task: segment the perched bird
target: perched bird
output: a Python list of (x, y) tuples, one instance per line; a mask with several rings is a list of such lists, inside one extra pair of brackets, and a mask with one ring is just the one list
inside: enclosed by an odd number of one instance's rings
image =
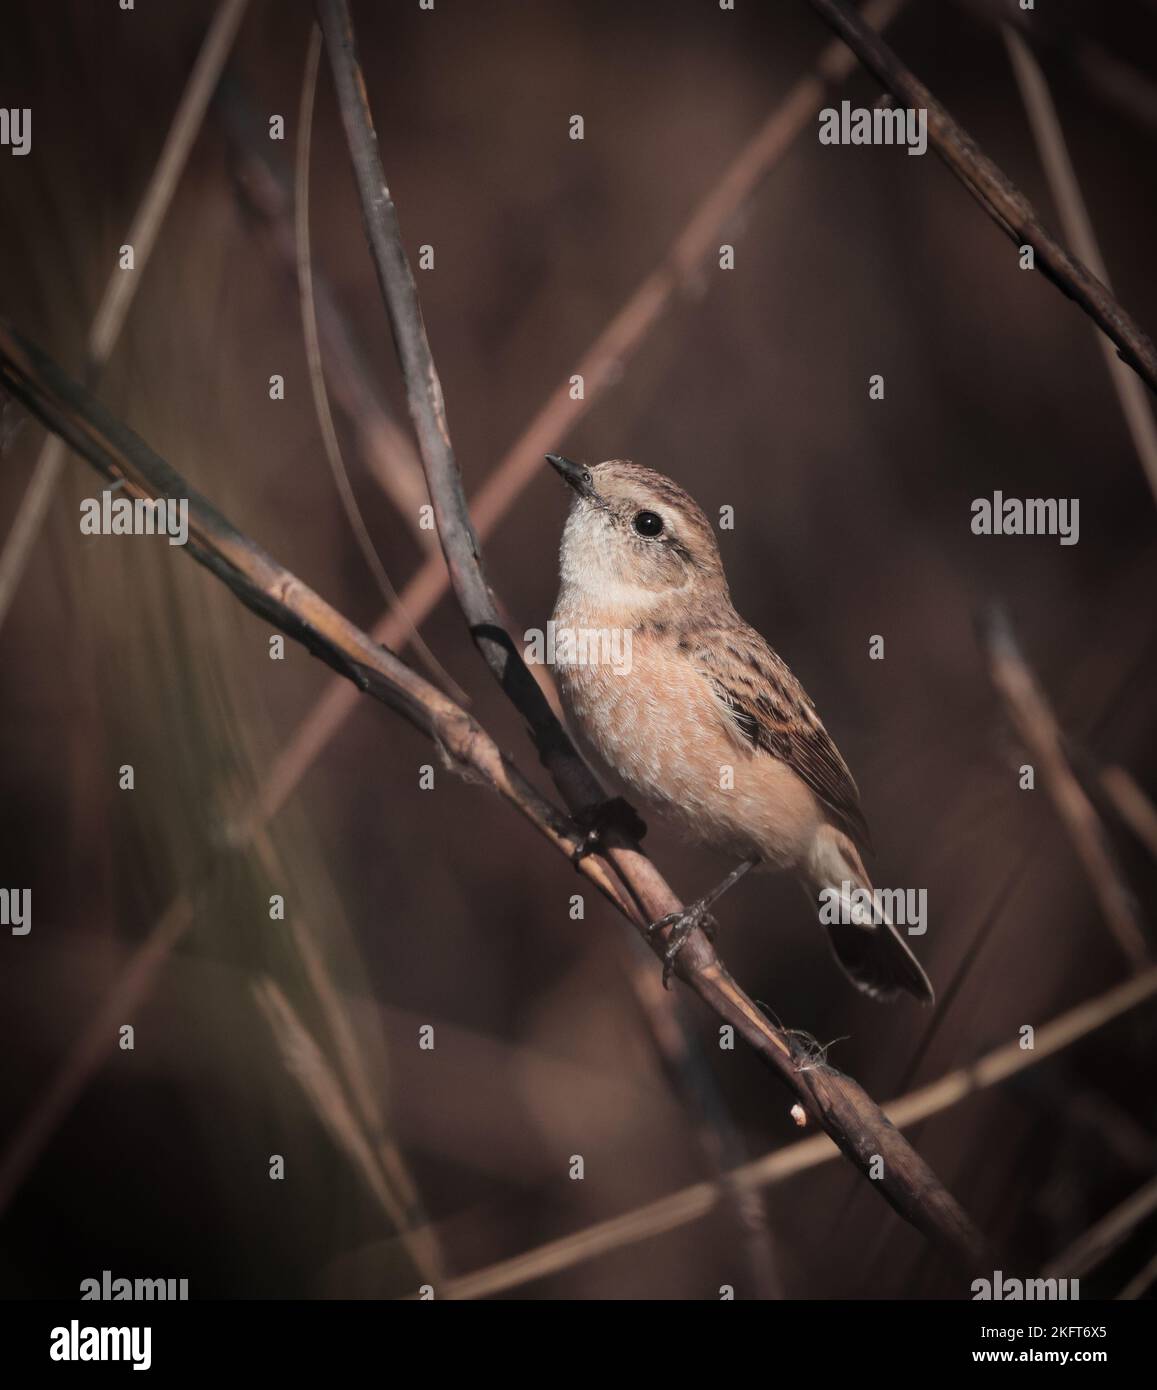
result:
[(668, 965), (694, 927), (708, 925), (710, 905), (750, 867), (794, 871), (815, 904), (822, 893), (841, 910), (827, 930), (837, 960), (858, 988), (881, 1000), (904, 991), (927, 1003), (934, 997), (927, 976), (896, 929), (880, 911), (866, 908), (856, 889), (872, 890), (860, 853), (869, 841), (855, 781), (801, 685), (769, 644), (734, 611), (713, 528), (696, 502), (669, 478), (633, 462), (614, 460), (585, 467), (552, 453), (546, 457), (574, 492), (561, 543), (560, 589), (552, 620), (556, 634), (630, 634), (615, 648), (620, 658), (629, 650), (630, 661), (589, 659), (596, 643), (558, 648), (589, 658), (557, 660), (556, 674), (569, 715), (597, 753), (646, 806), (675, 816), (692, 837), (742, 861), (723, 883), (680, 916), (668, 938)]

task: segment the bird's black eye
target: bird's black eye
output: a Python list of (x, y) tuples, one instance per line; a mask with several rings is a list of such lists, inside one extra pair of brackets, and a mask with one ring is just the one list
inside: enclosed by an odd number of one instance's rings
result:
[(660, 535), (664, 528), (663, 518), (653, 511), (644, 510), (636, 514), (633, 520), (633, 526), (636, 532), (642, 536), (650, 538)]

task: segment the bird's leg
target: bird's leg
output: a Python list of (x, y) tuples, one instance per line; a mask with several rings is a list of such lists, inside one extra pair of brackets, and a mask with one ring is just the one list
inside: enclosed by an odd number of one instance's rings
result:
[(648, 832), (646, 824), (630, 804), (623, 797), (615, 797), (585, 808), (574, 815), (573, 820), (584, 833), (584, 839), (571, 855), (572, 862), (576, 865), (588, 855), (601, 849), (604, 838), (610, 830), (619, 830), (628, 838), (640, 842)]
[(759, 855), (753, 855), (745, 859), (711, 890), (688, 907), (670, 914), (649, 925), (647, 933), (650, 938), (657, 930), (672, 928), (664, 954), (663, 984), (668, 987), (675, 960), (695, 928), (703, 928), (709, 939), (713, 941), (717, 925), (710, 912), (712, 905), (759, 862)]

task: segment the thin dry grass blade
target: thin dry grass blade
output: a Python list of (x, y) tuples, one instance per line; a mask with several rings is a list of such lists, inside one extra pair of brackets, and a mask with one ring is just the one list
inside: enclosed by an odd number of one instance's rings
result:
[(999, 613), (991, 614), (987, 623), (985, 639), (992, 681), (1004, 704), (1017, 734), (1024, 743), (1074, 847), (1100, 905), (1103, 918), (1127, 959), (1136, 970), (1145, 966), (1149, 958), (1148, 945), (1130, 893), (1120, 876), (1099, 816), (1073, 772), (1066, 756), (1061, 731), (1044, 694), (1020, 651), (1008, 621)]
[[(1006, 23), (1001, 31), (1065, 235), (1082, 260), (1110, 290), (1112, 285), (1069, 153), (1050, 90), (1039, 63), (1020, 35)], [(1112, 342), (1099, 327), (1095, 334), (1135, 449), (1154, 497), (1157, 501), (1157, 430), (1148, 394), (1137, 374), (1121, 360)]]
[[(118, 268), (112, 271), (88, 335), (86, 381), (94, 386), (118, 338), (210, 101), (249, 0), (221, 0), (188, 80), (146, 191), (130, 226), (126, 240), (134, 249), (135, 273), (127, 274)], [(0, 557), (0, 628), (4, 622), (46, 516), (68, 451), (58, 436), (50, 433), (45, 440)]]

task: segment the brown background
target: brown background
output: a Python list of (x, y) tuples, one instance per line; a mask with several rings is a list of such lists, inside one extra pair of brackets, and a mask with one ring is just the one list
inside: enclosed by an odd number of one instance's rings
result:
[[(0, 1218), (0, 1290), (70, 1296), (88, 1275), (188, 1276), (193, 1296), (403, 1295), (415, 1282), (391, 1230), (286, 1073), (250, 989), (267, 972), (309, 1013), (299, 967), (264, 902), (276, 890), (313, 926), (355, 1009), (397, 1139), (457, 1274), (661, 1197), (707, 1172), (623, 975), (622, 923), (591, 897), (584, 923), (568, 919), (573, 873), (488, 794), (438, 769), (434, 791), (417, 790), (429, 746), (387, 712), (364, 701), (274, 823), (275, 887), (242, 855), (207, 880), (204, 865), (242, 791), (254, 785), (331, 677), (301, 650), (270, 663), (265, 629), (183, 554), (159, 543), (81, 538), (77, 503), (98, 490), (93, 472), (73, 459), (0, 640), (1, 882), (33, 888), (33, 935), (0, 941), (0, 1125), (7, 1145), (107, 990), (182, 884), (201, 891), (195, 926), (134, 1016), (136, 1051), (109, 1056)], [(1067, 732), (1084, 749), (1154, 785), (1153, 501), (1126, 433), (1088, 320), (1018, 256), (933, 154), (819, 146), (812, 122), (729, 230), (736, 270), (705, 269), (558, 449), (578, 458), (631, 457), (672, 474), (712, 513), (736, 508), (722, 545), (737, 606), (792, 663), (856, 773), (875, 836), (877, 883), (928, 888), (931, 925), (918, 949), (942, 997), (936, 1014), (861, 1000), (837, 972), (794, 884), (748, 879), (725, 904), (721, 950), (738, 979), (781, 1020), (833, 1045), (830, 1058), (883, 1100), (949, 1070), (1125, 978), (1127, 970), (1044, 792), (1017, 791), (1019, 752), (990, 689), (973, 627), (985, 603), (1003, 601)], [(829, 39), (806, 5), (439, 2), (432, 16), (407, 3), (354, 6), (371, 100), (409, 251), (431, 242), (438, 260), (417, 280), (465, 483), (472, 493), (678, 231), (727, 163)], [(100, 394), (238, 524), (352, 617), (368, 626), (383, 606), (340, 510), (312, 409), (295, 288), (236, 195), (233, 139), (217, 105), (210, 111)], [(32, 155), (0, 158), (0, 311), (76, 372), (88, 325), (209, 19), (209, 4), (9, 3), (0, 55), (0, 103), (33, 108)], [(1157, 1129), (1151, 1005), (913, 1132), (914, 1142), (1018, 1270), (1031, 1271), (1152, 1174)], [(769, 1190), (765, 1205), (782, 1289), (792, 1297), (961, 1297), (961, 1282), (841, 1163)], [(1087, 88), (1057, 52), (1045, 64), (1117, 293), (1143, 325), (1156, 327), (1154, 133)], [(999, 35), (970, 9), (912, 3), (889, 33), (896, 49), (1052, 221), (1056, 220)], [(401, 419), (405, 410), (325, 69), (313, 133), (312, 251)], [(750, 1292), (732, 1219), (722, 1213), (514, 1291), (530, 1297), (703, 1297)], [(490, 574), (519, 631), (550, 616), (565, 496), (545, 466), (486, 546)], [(228, 80), (259, 122), (283, 113), (289, 139), (262, 152), (290, 167), (310, 8), (256, 2), (244, 22)], [(787, 1096), (746, 1051), (718, 1052), (710, 1017), (689, 1011), (750, 1156), (795, 1140)], [(443, 601), (423, 633), (501, 743), (534, 770), (520, 721), (491, 683), (452, 604)], [(999, 488), (1009, 495), (1080, 498), (1080, 543), (972, 536), (969, 503)], [(366, 470), (345, 420), (339, 422), (356, 493), (395, 585), (420, 563), (419, 546)], [(1155, 52), (1151, 5), (1049, 7), (1134, 63)], [(653, 826), (648, 846), (681, 893), (698, 894), (727, 866)], [(0, 514), (14, 515), (43, 436), (29, 419), (4, 450)], [(1153, 1251), (1152, 1222), (1084, 1290), (1113, 1294)], [(1122, 864), (1142, 902), (1152, 902), (1154, 869), (1128, 834), (1109, 822)], [(869, 106), (879, 89), (859, 72), (835, 96)], [(287, 1155), (287, 1182), (268, 1181), (271, 1152)], [(436, 1026), (436, 1051), (417, 1050), (419, 1024)], [(869, 635), (886, 636), (885, 662), (867, 660)], [(287, 400), (267, 399), (272, 372), (286, 375)], [(868, 401), (870, 374), (885, 375), (886, 401)], [(586, 1181), (567, 1180), (572, 1153), (585, 1155)], [(116, 789), (124, 762), (136, 767), (136, 791)], [(586, 120), (584, 143), (566, 138), (574, 111)]]

